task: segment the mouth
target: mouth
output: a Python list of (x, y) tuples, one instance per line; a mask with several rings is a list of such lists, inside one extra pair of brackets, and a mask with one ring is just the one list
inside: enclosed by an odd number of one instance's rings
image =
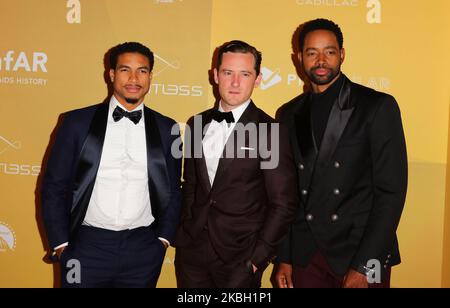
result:
[(241, 92), (233, 91), (229, 91), (229, 94), (232, 95), (239, 95), (240, 93)]
[(318, 68), (313, 70), (314, 74), (318, 76), (325, 76), (329, 74), (330, 72), (330, 70), (326, 68)]
[(125, 88), (127, 91), (127, 92), (132, 93), (138, 93), (142, 88), (141, 86), (137, 85), (126, 85)]

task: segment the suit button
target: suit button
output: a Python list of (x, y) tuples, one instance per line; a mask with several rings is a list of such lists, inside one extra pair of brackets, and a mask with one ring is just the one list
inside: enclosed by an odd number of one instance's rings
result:
[(302, 189), (301, 194), (304, 196), (308, 195), (308, 191), (307, 190), (303, 190)]
[(334, 164), (334, 167), (337, 169), (341, 167), (339, 166), (341, 166), (339, 162), (336, 161)]
[(299, 169), (302, 170), (306, 169), (305, 168), (305, 166), (304, 165), (300, 163), (299, 165)]
[(384, 268), (387, 269), (388, 265), (384, 265)]
[(336, 222), (339, 218), (340, 217), (336, 214), (335, 214), (331, 216), (331, 220), (334, 222)]
[(314, 218), (315, 217), (311, 214), (307, 214), (306, 216), (306, 220), (308, 221), (312, 221)]
[(334, 189), (333, 193), (335, 193), (333, 194), (337, 196), (340, 195), (340, 190), (338, 189)]
[(388, 261), (387, 259), (385, 263), (388, 264), (390, 263), (389, 258)]
[(387, 257), (389, 260), (391, 257), (390, 253)]

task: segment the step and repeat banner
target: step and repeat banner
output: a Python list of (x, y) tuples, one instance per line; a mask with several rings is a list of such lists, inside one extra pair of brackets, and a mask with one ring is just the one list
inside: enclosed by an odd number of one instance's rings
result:
[[(58, 274), (56, 269), (44, 261), (46, 242), (42, 224), (38, 194), (41, 170), (51, 135), (60, 114), (68, 110), (99, 103), (107, 97), (104, 60), (105, 54), (111, 47), (126, 41), (140, 41), (155, 52), (154, 79), (145, 103), (150, 107), (175, 119), (182, 124), (192, 115), (213, 106), (215, 100), (209, 77), (214, 50), (225, 41), (242, 39), (257, 47), (263, 54), (263, 82), (253, 97), (257, 105), (273, 116), (282, 104), (304, 91), (293, 60), (295, 31), (302, 22), (321, 17), (331, 19), (340, 25), (343, 32), (346, 55), (343, 72), (354, 81), (395, 96), (401, 108), (408, 147), (410, 178), (407, 202), (398, 232), (404, 262), (393, 270), (392, 285), (399, 287), (433, 287), (450, 286), (450, 238), (445, 236), (450, 229), (450, 214), (444, 205), (450, 201), (449, 161), (447, 156), (449, 136), (450, 66), (450, 1), (444, 0), (145, 0), (0, 0), (0, 287), (53, 287)], [(172, 247), (168, 251), (158, 287), (176, 287)], [(264, 275), (264, 287), (270, 287), (270, 267)]]

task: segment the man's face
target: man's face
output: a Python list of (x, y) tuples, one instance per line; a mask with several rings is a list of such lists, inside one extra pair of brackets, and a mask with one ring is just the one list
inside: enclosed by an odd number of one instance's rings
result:
[(254, 88), (258, 86), (261, 80), (261, 74), (257, 77), (255, 67), (255, 61), (254, 56), (250, 53), (236, 53), (228, 52), (223, 54), (221, 66), (217, 69), (214, 69), (214, 78), (219, 87), (219, 91), (222, 102), (222, 107), (225, 111), (229, 111), (237, 107), (247, 101), (251, 96)]
[(139, 53), (123, 53), (118, 58), (117, 65), (115, 70), (111, 69), (110, 74), (111, 81), (113, 82), (114, 96), (124, 105), (136, 105), (142, 103), (146, 94), (148, 93), (152, 76), (150, 69), (150, 64), (147, 57)]
[(336, 37), (333, 32), (326, 30), (318, 30), (308, 33), (305, 39), (303, 51), (299, 55), (299, 59), (303, 66), (305, 72), (313, 84), (327, 88), (337, 77), (340, 73), (340, 69), (345, 57), (345, 50), (340, 48)]

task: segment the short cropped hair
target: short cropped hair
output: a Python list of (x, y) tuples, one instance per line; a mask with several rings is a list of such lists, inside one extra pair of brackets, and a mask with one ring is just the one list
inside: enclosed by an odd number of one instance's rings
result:
[(217, 70), (222, 65), (223, 54), (228, 52), (235, 53), (244, 53), (244, 54), (248, 53), (252, 54), (255, 60), (255, 67), (256, 75), (260, 74), (261, 65), (262, 61), (262, 56), (261, 52), (254, 47), (243, 41), (237, 40), (233, 40), (222, 45), (219, 49), (218, 53), (217, 66)]

